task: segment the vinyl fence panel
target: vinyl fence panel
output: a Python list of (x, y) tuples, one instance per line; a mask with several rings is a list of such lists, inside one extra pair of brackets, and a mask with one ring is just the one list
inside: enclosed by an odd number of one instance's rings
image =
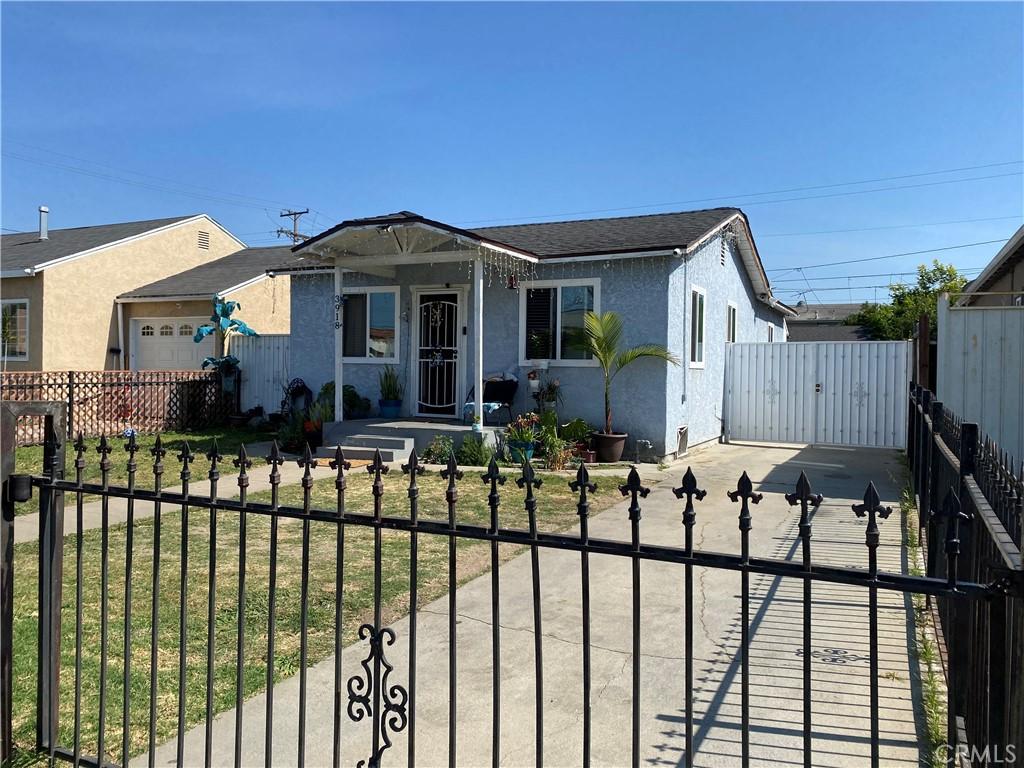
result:
[(909, 385), (909, 343), (903, 342), (792, 342), (786, 344), (738, 343), (729, 345), (726, 381), (726, 439), (899, 448), (905, 446), (907, 413), (906, 396)]
[(238, 358), (241, 374), (241, 409), (246, 411), (261, 405), (266, 414), (279, 412), (284, 390), (288, 382), (289, 348), (290, 336), (285, 334), (248, 337), (236, 337), (231, 340), (231, 354)]
[(997, 443), (1000, 449), (1008, 452), (1019, 462), (1024, 460), (1024, 307), (951, 307), (946, 299), (939, 301), (938, 316), (937, 377), (936, 396), (946, 407), (965, 421), (978, 423), (981, 433)]

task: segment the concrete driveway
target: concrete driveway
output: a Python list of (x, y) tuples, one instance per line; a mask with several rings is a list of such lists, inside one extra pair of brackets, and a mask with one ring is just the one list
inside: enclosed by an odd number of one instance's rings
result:
[[(783, 500), (803, 470), (826, 500), (815, 515), (812, 548), (817, 563), (866, 567), (865, 524), (850, 509), (873, 479), (885, 504), (897, 505), (903, 480), (901, 455), (891, 451), (716, 444), (680, 463), (643, 503), (642, 541), (682, 545), (681, 504), (671, 493), (689, 462), (708, 497), (697, 505), (696, 547), (708, 551), (739, 553), (738, 506), (725, 497), (745, 469), (765, 499), (752, 509), (751, 555), (798, 559), (797, 512)], [(815, 766), (864, 766), (870, 753), (867, 591), (857, 587), (814, 585), (813, 690)], [(754, 765), (802, 764), (801, 582), (751, 576), (751, 752)], [(736, 766), (740, 753), (740, 575), (735, 571), (695, 568), (695, 764), (702, 766)], [(641, 753), (647, 765), (680, 765), (684, 759), (683, 567), (646, 561), (642, 566)], [(621, 767), (630, 763), (631, 683), (631, 566), (628, 557), (592, 556), (593, 764)], [(581, 609), (579, 555), (549, 549), (541, 552), (544, 645), (545, 761), (548, 765), (579, 765), (582, 761)], [(524, 553), (501, 568), (502, 764), (534, 765), (535, 690), (530, 558)], [(489, 575), (459, 589), (458, 763), (469, 767), (491, 764), (491, 604)], [(915, 661), (907, 656), (912, 633), (910, 598), (893, 592), (879, 594), (882, 765), (918, 765), (918, 734), (914, 713), (919, 687)], [(446, 598), (421, 608), (418, 625), (417, 763), (422, 766), (448, 765), (448, 622)], [(309, 766), (331, 763), (333, 658), (310, 669), (306, 755)], [(275, 688), (274, 765), (296, 764), (298, 680), (294, 677)], [(244, 765), (263, 765), (264, 698), (260, 694), (245, 704)], [(886, 570), (905, 570), (899, 513), (881, 523), (880, 566)], [(370, 725), (343, 721), (344, 765), (353, 765), (370, 756)], [(624, 502), (591, 519), (592, 536), (628, 539), (629, 526)], [(215, 720), (214, 764), (232, 763), (234, 712), (229, 710)], [(386, 651), (395, 668), (391, 682), (408, 683), (408, 620), (396, 622), (397, 643)], [(202, 764), (204, 730), (201, 725), (187, 734), (185, 765)], [(407, 733), (398, 733), (383, 760), (385, 765), (407, 765)], [(358, 673), (367, 648), (360, 644), (342, 653), (346, 679)], [(157, 765), (174, 763), (174, 742), (158, 748)], [(506, 485), (505, 505), (513, 503), (514, 489)]]

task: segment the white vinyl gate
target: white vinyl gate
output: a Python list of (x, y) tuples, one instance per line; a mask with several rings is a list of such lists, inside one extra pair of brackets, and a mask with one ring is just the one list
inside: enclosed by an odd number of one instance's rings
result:
[(289, 352), (289, 334), (278, 335), (233, 336), (230, 341), (230, 353), (239, 359), (241, 375), (241, 408), (243, 412), (260, 405), (266, 414), (279, 412), (288, 380)]
[(741, 440), (896, 448), (905, 448), (910, 356), (910, 342), (843, 342), (737, 343), (727, 345), (725, 423), (726, 440)]

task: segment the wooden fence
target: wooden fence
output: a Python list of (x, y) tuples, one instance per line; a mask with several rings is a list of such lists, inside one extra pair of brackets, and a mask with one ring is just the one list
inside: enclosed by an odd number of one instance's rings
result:
[[(68, 403), (68, 437), (82, 433), (86, 436), (116, 435), (131, 427), (141, 433), (206, 427), (221, 423), (231, 409), (222, 394), (219, 373), (204, 371), (57, 371), (53, 372), (0, 372), (0, 399), (16, 401), (34, 400), (59, 401)], [(21, 445), (43, 442), (42, 419), (26, 417), (18, 423), (17, 443)]]

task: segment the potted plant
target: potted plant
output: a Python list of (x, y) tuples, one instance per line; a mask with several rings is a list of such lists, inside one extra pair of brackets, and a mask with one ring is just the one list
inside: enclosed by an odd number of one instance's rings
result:
[(605, 312), (599, 315), (588, 311), (584, 316), (584, 346), (598, 363), (602, 371), (604, 383), (604, 403), (605, 423), (603, 432), (594, 432), (592, 437), (597, 458), (603, 462), (618, 462), (621, 458), (627, 434), (613, 431), (611, 403), (611, 384), (619, 372), (632, 363), (642, 358), (655, 358), (678, 366), (678, 359), (663, 346), (655, 344), (643, 344), (620, 350), (623, 327), (622, 318), (615, 312)]
[(482, 427), (481, 420), (479, 415), (473, 415), (471, 429), (473, 433), (478, 434), (482, 434)]
[(305, 415), (303, 421), (303, 439), (311, 448), (315, 450), (323, 445), (323, 423), (327, 414), (327, 408), (320, 402), (315, 402), (310, 406)]
[(561, 426), (562, 437), (573, 446), (574, 455), (580, 458), (586, 463), (593, 463), (596, 454), (590, 449), (591, 436), (595, 430), (588, 422), (581, 418), (577, 418)]
[(394, 418), (400, 416), (403, 394), (403, 390), (396, 371), (394, 367), (389, 365), (384, 367), (379, 376), (380, 400), (379, 398), (380, 415), (385, 418)]
[(506, 426), (505, 433), (506, 442), (508, 446), (512, 461), (519, 464), (524, 464), (532, 459), (534, 450), (536, 435), (536, 428), (540, 418), (533, 412), (518, 416)]

